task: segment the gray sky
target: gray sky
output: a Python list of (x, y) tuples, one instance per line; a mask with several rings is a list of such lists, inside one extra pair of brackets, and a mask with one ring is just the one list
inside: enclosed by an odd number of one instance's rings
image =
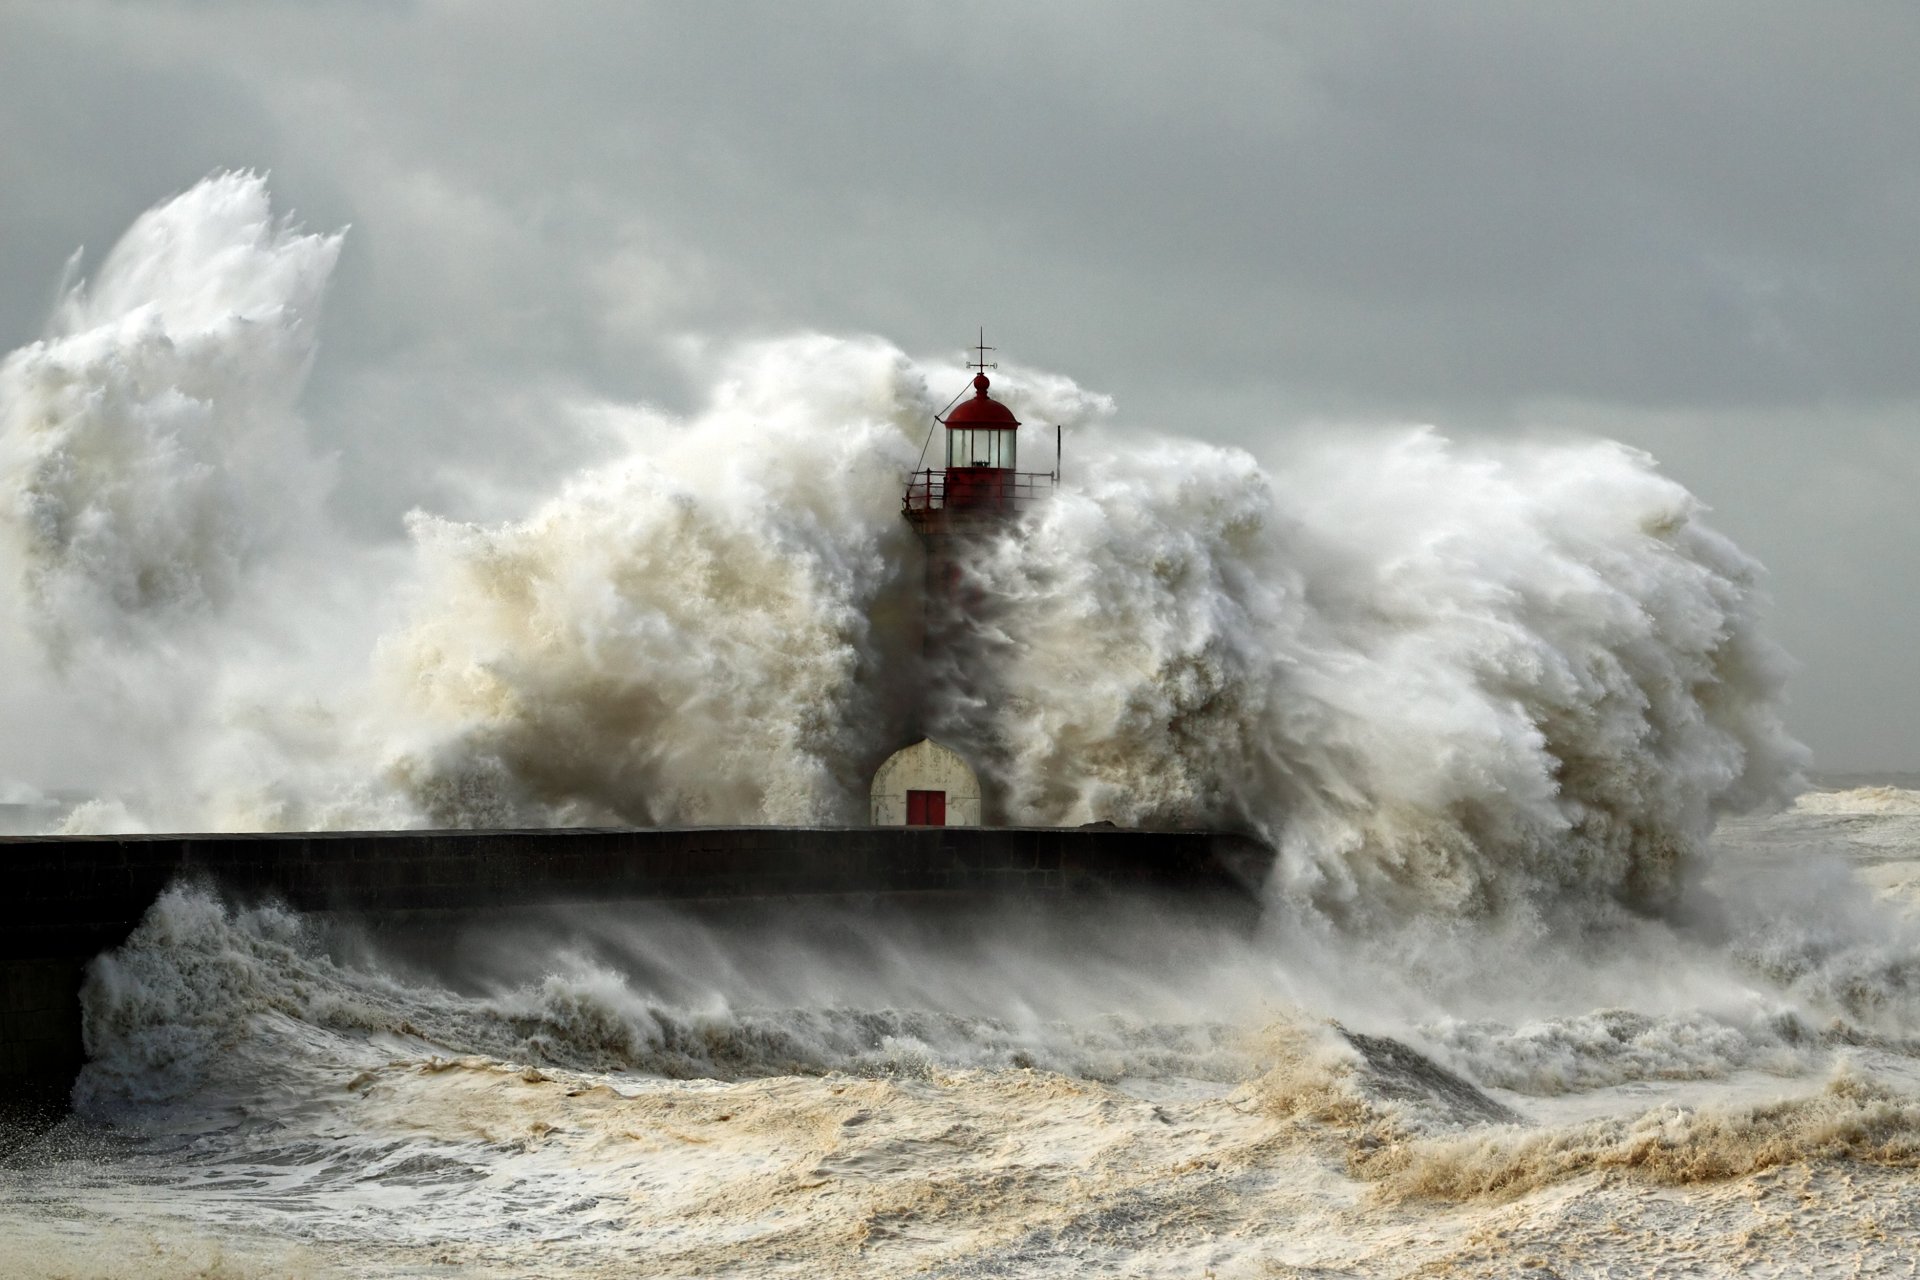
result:
[(1920, 469), (1913, 440), (1920, 377), (1920, 8), (1908, 3), (1477, 3), (646, 4), (635, 0), (0, 3), (0, 347), (37, 337), (65, 257), (82, 243), (97, 257), (142, 209), (221, 167), (270, 169), (276, 203), (316, 229), (353, 224), (328, 310), (307, 410), (324, 447), (341, 451), (340, 514), (371, 538), (391, 536), (408, 506), (487, 516), (462, 476), (502, 458), (531, 486), (577, 459), (581, 442), (554, 438), (546, 404), (581, 391), (682, 407), (695, 392), (673, 352), (687, 334), (721, 341), (800, 329), (878, 333), (912, 352), (955, 352), (979, 323), (1009, 356), (1114, 395), (1124, 421), (1251, 445), (1321, 421), (1431, 421), (1456, 437), (1574, 428), (1643, 446), (1715, 508), (1717, 523), (1773, 569), (1778, 635), (1803, 663), (1791, 718), (1824, 769), (1920, 768), (1920, 682), (1911, 671), (1920, 566)]

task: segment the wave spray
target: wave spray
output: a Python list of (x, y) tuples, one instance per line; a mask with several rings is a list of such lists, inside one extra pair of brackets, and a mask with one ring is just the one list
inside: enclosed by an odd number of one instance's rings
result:
[[(322, 297), (342, 242), (272, 217), (261, 177), (228, 173), (154, 208), (60, 305), (46, 336), (0, 364), (0, 576), (15, 646), (36, 656), (35, 706), (70, 706), (102, 765), (100, 800), (67, 817), (69, 829), (861, 821), (869, 770), (900, 742), (930, 676), (913, 640), (919, 553), (899, 515), (899, 489), (946, 382), (883, 340), (805, 335), (736, 347), (691, 415), (613, 404), (570, 407), (622, 441), (512, 521), (474, 525), (414, 511), (400, 552), (355, 558), (329, 513), (329, 471), (298, 414)], [(1332, 914), (1494, 912), (1523, 897), (1665, 901), (1718, 815), (1783, 795), (1803, 757), (1777, 714), (1785, 662), (1759, 629), (1759, 567), (1704, 522), (1701, 505), (1640, 453), (1606, 442), (1454, 445), (1432, 430), (1357, 432), (1256, 452), (1119, 428), (1111, 403), (1059, 376), (1011, 368), (999, 384), (1029, 422), (1063, 422), (1075, 460), (1063, 489), (969, 563), (970, 587), (993, 604), (972, 622), (992, 680), (925, 710), (929, 723), (976, 760), (1003, 822), (1233, 825), (1257, 831), (1280, 849), (1279, 890)], [(304, 587), (327, 562), (358, 582), (375, 628), (342, 629), (342, 592)]]

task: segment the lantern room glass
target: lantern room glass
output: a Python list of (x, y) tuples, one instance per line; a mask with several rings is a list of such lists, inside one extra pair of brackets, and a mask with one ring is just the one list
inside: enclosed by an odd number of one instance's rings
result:
[(948, 430), (947, 467), (952, 468), (979, 467), (1014, 470), (1016, 465), (1016, 431), (1012, 429), (961, 428)]

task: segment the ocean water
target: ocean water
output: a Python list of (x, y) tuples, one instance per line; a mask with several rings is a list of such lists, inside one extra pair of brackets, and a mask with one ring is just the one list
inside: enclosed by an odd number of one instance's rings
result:
[(352, 927), (175, 891), (155, 906), (132, 940), (94, 964), (85, 997), (92, 1061), (75, 1090), (76, 1114), (0, 1165), (0, 1270), (11, 1276), (547, 1275), (1906, 1275), (1920, 1234), (1920, 791), (1884, 786), (1808, 793), (1785, 813), (1724, 823), (1685, 908), (1566, 933), (1538, 925), (1336, 935), (1273, 911), (1259, 929), (1119, 902), (1070, 913), (971, 911), (959, 918), (797, 908), (701, 918), (653, 908), (523, 913), (403, 954)]
[(994, 384), (1030, 423), (1065, 427), (1068, 478), (966, 564), (970, 617), (940, 655), (919, 651), (919, 552), (898, 513), (900, 486), (958, 372), (863, 335), (685, 343), (692, 409), (547, 396), (550, 437), (575, 465), (543, 488), (503, 458), (444, 459), (392, 422), (379, 463), (422, 503), (394, 528), (362, 517), (304, 403), (342, 238), (277, 215), (262, 176), (220, 173), (144, 213), (83, 280), (73, 268), (43, 336), (0, 362), (0, 826), (69, 832), (860, 822), (872, 767), (925, 727), (978, 766), (997, 822), (1228, 826), (1263, 836), (1278, 855), (1257, 926), (1135, 901), (952, 914), (812, 905), (693, 914), (656, 908), (511, 914), (431, 939), (174, 891), (90, 974), (85, 998), (91, 1055), (68, 1121), (9, 1152), (0, 1173), (0, 1275), (1353, 1274), (1909, 1274), (1916, 1135), (1915, 780), (1842, 778), (1811, 790), (1782, 710), (1790, 663), (1766, 633), (1765, 574), (1649, 456), (1605, 440), (1453, 440), (1433, 427), (1327, 429), (1231, 448), (1144, 423), (1063, 375), (1006, 363)]

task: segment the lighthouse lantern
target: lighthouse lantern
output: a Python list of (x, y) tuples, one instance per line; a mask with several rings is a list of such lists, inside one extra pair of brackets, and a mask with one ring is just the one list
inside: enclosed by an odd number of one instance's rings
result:
[(1010, 471), (1016, 470), (1016, 449), (1018, 421), (1005, 406), (988, 395), (990, 381), (984, 373), (973, 378), (974, 396), (964, 401), (948, 414), (944, 422), (947, 433), (947, 468), (982, 468)]
[(1056, 473), (1023, 473), (1018, 470), (1018, 431), (1021, 424), (1008, 407), (989, 394), (991, 383), (985, 370), (995, 367), (985, 360), (989, 347), (980, 341), (970, 396), (964, 396), (938, 421), (945, 430), (944, 468), (915, 471), (909, 478), (903, 506), (905, 516), (924, 536), (934, 540), (956, 531), (957, 525), (973, 525), (1012, 515), (1057, 480)]
[(991, 382), (983, 372), (973, 379), (974, 396), (958, 404), (944, 419), (947, 437), (945, 489), (945, 505), (949, 510), (992, 512), (1013, 510), (1016, 497), (1017, 420), (1008, 408), (987, 394)]

